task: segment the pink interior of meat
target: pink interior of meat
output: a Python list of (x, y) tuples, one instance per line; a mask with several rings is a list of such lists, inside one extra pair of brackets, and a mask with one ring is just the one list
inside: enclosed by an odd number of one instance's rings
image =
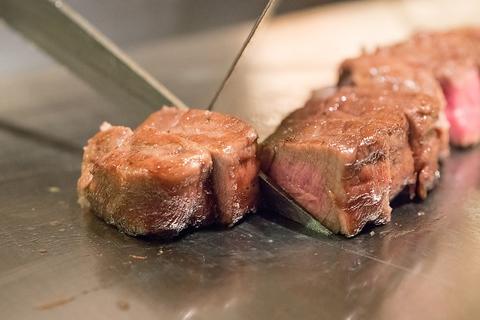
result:
[(451, 142), (457, 145), (467, 146), (473, 144), (478, 143), (480, 139), (480, 79), (478, 71), (473, 69), (466, 72), (456, 74), (453, 80), (446, 82), (442, 85), (447, 103), (446, 113), (450, 126), (450, 136)]
[(306, 209), (321, 221), (329, 211), (327, 207), (329, 203), (326, 198), (326, 193), (325, 188), (326, 182), (317, 168), (313, 168), (309, 163), (296, 160), (286, 155), (281, 161), (275, 161), (270, 168), (270, 175), (276, 182), (280, 186)]

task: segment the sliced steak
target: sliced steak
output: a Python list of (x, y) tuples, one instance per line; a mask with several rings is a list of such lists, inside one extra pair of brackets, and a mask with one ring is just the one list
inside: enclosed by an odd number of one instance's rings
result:
[(442, 86), (447, 102), (446, 115), (450, 125), (450, 140), (454, 145), (466, 147), (476, 144), (480, 141), (480, 79), (477, 69), (468, 68), (454, 77), (446, 78), (442, 81)]
[[(80, 181), (87, 175), (91, 177), (88, 184), (79, 183), (79, 192), (88, 203), (91, 210), (108, 223), (131, 235), (152, 235), (171, 236), (190, 226), (198, 226), (211, 221), (212, 205), (208, 180), (212, 167), (212, 161), (208, 152), (196, 144), (177, 136), (165, 134), (153, 129), (149, 129), (132, 134), (121, 144), (106, 153), (95, 155), (88, 171), (85, 166)], [(98, 134), (89, 141), (85, 154), (96, 153), (95, 148), (105, 142), (102, 136), (114, 134), (123, 127), (113, 127)], [(89, 159), (84, 156), (84, 165)]]
[(327, 96), (322, 92), (314, 93), (305, 106), (289, 115), (269, 138), (262, 144), (261, 153), (262, 170), (277, 184), (320, 221), (333, 231), (352, 236), (359, 232), (367, 222), (384, 223), (390, 220), (389, 201), (408, 185), (411, 194), (424, 198), (439, 178), (438, 165), (441, 142), (436, 130), (440, 107), (439, 100), (427, 94), (408, 92), (400, 92), (376, 86), (364, 87), (346, 86)]
[[(403, 111), (370, 101), (370, 110), (363, 112), (350, 111), (349, 102), (342, 106), (333, 102), (332, 98), (324, 101), (311, 101), (304, 107), (290, 114), (270, 137), (262, 144), (261, 153), (262, 170), (276, 183), (322, 223), (333, 231), (350, 236), (357, 234), (367, 222), (372, 221), (378, 224), (389, 221), (391, 211), (389, 200), (405, 186), (415, 181), (415, 174), (413, 157), (409, 144), (409, 123)], [(338, 100), (344, 104), (351, 98), (340, 95)]]
[[(399, 94), (403, 94), (407, 97), (413, 97), (418, 93), (422, 99), (425, 95), (429, 95), (433, 98), (428, 99), (431, 104), (435, 104), (435, 113), (437, 113), (435, 126), (436, 134), (440, 140), (439, 145), (440, 158), (446, 158), (449, 154), (449, 125), (445, 111), (446, 102), (440, 85), (431, 72), (425, 70), (421, 68), (413, 67), (401, 61), (394, 57), (378, 54), (380, 55), (363, 55), (357, 58), (344, 60), (340, 68), (339, 86), (351, 85), (368, 88), (377, 88), (390, 90)], [(432, 159), (436, 162), (437, 155), (432, 155)], [(407, 110), (411, 110), (410, 106), (406, 106)]]
[(369, 87), (374, 86), (391, 89), (392, 91), (405, 92), (420, 92), (437, 98), (444, 108), (445, 102), (441, 87), (431, 72), (422, 68), (416, 68), (411, 66), (393, 55), (378, 53), (376, 54), (365, 54), (355, 58), (345, 60), (340, 67), (339, 85), (342, 86), (346, 85), (365, 86)]
[[(392, 46), (380, 48), (370, 54), (363, 55), (357, 59), (347, 60), (342, 66), (342, 78), (360, 85), (365, 81), (378, 83), (383, 81), (394, 85), (400, 83), (402, 88), (409, 89), (407, 84), (416, 83), (415, 87), (419, 87), (426, 93), (436, 95), (430, 82), (420, 78), (419, 73), (428, 72), (434, 77), (442, 89), (446, 102), (446, 117), (450, 124), (450, 139), (453, 144), (461, 146), (468, 146), (480, 142), (480, 78), (479, 74), (480, 58), (480, 32), (476, 29), (460, 29), (447, 32), (425, 32), (416, 34), (409, 40)], [(391, 81), (392, 71), (395, 81)], [(369, 76), (368, 71), (374, 71)], [(401, 74), (396, 71), (402, 69)], [(380, 70), (380, 74), (375, 73)]]
[[(393, 162), (391, 199), (407, 184), (410, 185), (410, 191), (412, 198), (416, 193), (422, 200), (426, 198), (428, 190), (432, 189), (439, 177), (439, 159), (443, 142), (437, 133), (436, 123), (438, 123), (440, 107), (438, 100), (426, 94), (394, 91), (387, 89), (380, 89), (376, 86), (370, 87), (345, 87), (341, 88), (327, 99), (318, 99), (314, 94), (307, 105), (332, 112), (341, 111), (357, 116), (365, 116), (374, 117), (388, 125), (385, 120), (399, 113), (403, 115), (408, 122), (408, 150), (413, 154), (414, 166), (414, 178), (407, 180), (408, 175), (408, 158), (396, 156), (391, 159)], [(391, 150), (391, 156), (396, 154)]]
[(396, 56), (400, 56), (414, 67), (423, 68), (432, 72), (441, 85), (447, 102), (446, 114), (450, 125), (450, 139), (453, 144), (461, 146), (467, 146), (478, 143), (480, 139), (480, 77), (479, 73), (480, 49), (480, 38), (476, 38), (474, 31), (468, 32), (462, 29), (448, 32), (426, 32), (417, 34), (408, 41), (393, 47), (386, 51), (391, 51)]
[(238, 119), (213, 112), (198, 110), (179, 111), (173, 108), (165, 108), (151, 115), (139, 128), (150, 127), (184, 137), (201, 145), (209, 151), (213, 160), (213, 171), (212, 182), (214, 195), (216, 199), (218, 218), (221, 223), (228, 225), (234, 224), (243, 217), (246, 212), (254, 210), (256, 206), (258, 187), (257, 177), (259, 169), (259, 164), (256, 157), (257, 149), (257, 135), (252, 127)]
[[(133, 132), (128, 128), (103, 126), (103, 130), (90, 139), (85, 149), (81, 176), (78, 183), (78, 190), (81, 203), (107, 222), (132, 235), (151, 235), (172, 236), (189, 227), (197, 227), (214, 223), (231, 225), (240, 219), (247, 213), (255, 210), (258, 192), (257, 177), (259, 166), (256, 156), (256, 135), (251, 127), (232, 117), (198, 110), (185, 111), (172, 108), (165, 108), (151, 116)], [(215, 143), (207, 141), (208, 137), (216, 139)], [(207, 125), (211, 121), (217, 125)]]

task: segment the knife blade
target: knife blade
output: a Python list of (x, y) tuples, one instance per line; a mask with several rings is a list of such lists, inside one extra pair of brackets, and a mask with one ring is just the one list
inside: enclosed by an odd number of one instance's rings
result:
[(139, 108), (148, 108), (154, 111), (163, 105), (173, 105), (185, 109), (185, 104), (164, 86), (126, 55), (111, 41), (89, 23), (79, 14), (63, 2), (59, 0), (0, 0), (0, 15), (8, 24), (73, 72), (99, 93), (116, 102)]
[(247, 37), (243, 43), (239, 51), (235, 57), (223, 80), (221, 82), (219, 87), (215, 93), (208, 107), (208, 110), (213, 110), (214, 105), (232, 74), (239, 61), (245, 50), (250, 43), (253, 37), (261, 23), (266, 19), (271, 16), (275, 9), (277, 2), (276, 0), (269, 0), (265, 7), (255, 22)]
[[(73, 72), (100, 93), (108, 98), (120, 103), (126, 103), (138, 107), (146, 107), (157, 109), (165, 104), (186, 108), (185, 104), (162, 84), (138, 65), (124, 53), (112, 42), (71, 8), (59, 0), (0, 0), (0, 15), (11, 26)], [(264, 174), (260, 173), (261, 188), (270, 205), (275, 211), (289, 219), (301, 224), (313, 231), (324, 234), (331, 233), (290, 197), (278, 187)], [(273, 12), (276, 0), (269, 0), (266, 6), (258, 18), (221, 83), (210, 104), (209, 109), (211, 109), (227, 83), (243, 53), (248, 46), (261, 23)]]

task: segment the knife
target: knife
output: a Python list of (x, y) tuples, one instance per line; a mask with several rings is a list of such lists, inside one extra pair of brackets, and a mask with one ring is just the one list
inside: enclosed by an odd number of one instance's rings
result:
[[(69, 69), (97, 91), (108, 98), (120, 103), (128, 103), (136, 107), (155, 109), (163, 105), (172, 105), (182, 108), (186, 108), (185, 104), (162, 84), (138, 65), (124, 53), (112, 42), (71, 8), (60, 0), (0, 0), (0, 15), (8, 24)], [(283, 216), (300, 224), (313, 231), (328, 235), (332, 233), (313, 217), (264, 174), (260, 172), (260, 179), (263, 194), (272, 209)], [(261, 23), (272, 13), (275, 7), (276, 0), (269, 0), (266, 6), (258, 18), (209, 104), (209, 110), (213, 108), (214, 104), (226, 85), (243, 53), (251, 41)]]
[(186, 108), (185, 104), (164, 86), (132, 60), (105, 36), (98, 31), (79, 14), (60, 0), (0, 0), (0, 16), (11, 26), (72, 71), (95, 90), (109, 99), (113, 99), (117, 103), (126, 103), (130, 106), (153, 110), (163, 105), (174, 105), (181, 108)]

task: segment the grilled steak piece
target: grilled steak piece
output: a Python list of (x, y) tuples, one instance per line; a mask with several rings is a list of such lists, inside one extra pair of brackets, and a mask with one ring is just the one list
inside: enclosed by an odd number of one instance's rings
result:
[(440, 107), (439, 101), (429, 95), (419, 93), (397, 92), (390, 89), (372, 87), (344, 87), (326, 97), (315, 93), (305, 106), (289, 115), (262, 145), (260, 155), (263, 170), (276, 183), (322, 223), (333, 231), (350, 236), (357, 234), (369, 220), (379, 224), (389, 222), (390, 216), (389, 201), (408, 185), (412, 196), (416, 193), (420, 198), (425, 198), (428, 190), (432, 188), (438, 178), (438, 162), (441, 142), (436, 130)]
[(377, 131), (370, 121), (366, 123), (355, 118), (325, 120), (317, 119), (295, 122), (295, 114), (291, 114), (280, 126), (275, 134), (270, 136), (263, 146), (261, 156), (263, 170), (284, 190), (324, 225), (334, 232), (352, 236), (358, 233), (367, 221), (382, 223), (389, 221), (391, 209), (389, 205), (390, 170), (387, 158), (388, 149), (386, 139)]
[[(126, 233), (133, 235), (141, 235), (158, 234), (164, 236), (174, 235), (189, 226), (199, 226), (207, 222), (211, 216), (212, 204), (208, 190), (209, 186), (208, 180), (212, 165), (211, 157), (205, 149), (181, 137), (166, 134), (153, 129), (143, 130), (134, 134), (129, 131), (129, 137), (121, 144), (109, 151), (105, 148), (103, 153), (95, 153), (95, 148), (102, 148), (103, 136), (112, 136), (123, 127), (113, 127), (98, 134), (89, 141), (85, 154), (94, 153), (95, 160), (90, 163), (91, 169), (81, 173), (91, 177), (88, 184), (79, 183), (80, 194), (89, 204), (91, 210), (108, 223), (113, 224)], [(88, 156), (84, 156), (84, 164), (88, 161)]]
[(350, 95), (343, 94), (320, 101), (311, 101), (303, 108), (297, 110), (288, 116), (277, 129), (262, 145), (260, 154), (262, 169), (276, 183), (323, 224), (333, 231), (349, 236), (357, 234), (367, 222), (372, 221), (378, 224), (389, 222), (391, 210), (388, 201), (406, 185), (415, 183), (414, 159), (409, 144), (409, 121), (401, 108), (389, 107), (389, 103), (380, 103), (377, 98), (365, 97), (358, 104), (358, 109), (352, 108), (356, 103), (353, 88)]
[(101, 131), (97, 133), (94, 137), (89, 140), (86, 147), (84, 147), (84, 152), (81, 170), (81, 175), (77, 184), (79, 199), (80, 204), (85, 207), (89, 207), (90, 203), (87, 198), (87, 189), (93, 179), (92, 171), (96, 162), (104, 156), (124, 143), (127, 139), (131, 137), (132, 133), (130, 128), (118, 126), (113, 127), (109, 124), (104, 122), (100, 127)]
[[(475, 29), (460, 29), (447, 32), (418, 33), (409, 40), (392, 46), (379, 48), (373, 53), (364, 55), (356, 59), (346, 61), (343, 65), (341, 78), (360, 83), (366, 78), (377, 83), (382, 82), (408, 84), (416, 83), (415, 87), (421, 87), (422, 91), (434, 95), (431, 84), (416, 76), (412, 77), (412, 71), (404, 71), (414, 69), (414, 73), (427, 72), (433, 76), (443, 90), (446, 102), (446, 116), (450, 124), (450, 139), (453, 144), (461, 146), (468, 146), (480, 142), (480, 78), (479, 74), (480, 58), (480, 31)], [(388, 69), (389, 65), (394, 69), (402, 68), (402, 63), (404, 67), (401, 75), (394, 70), (393, 74), (394, 82), (389, 78), (392, 71)], [(385, 74), (376, 75), (377, 71), (382, 70), (382, 65)], [(367, 70), (373, 71), (369, 76), (365, 77)], [(409, 87), (401, 84), (402, 89)]]
[(130, 235), (149, 235), (172, 236), (189, 227), (197, 227), (215, 223), (232, 225), (249, 212), (255, 210), (258, 190), (257, 177), (259, 166), (256, 156), (256, 134), (250, 126), (232, 117), (199, 110), (181, 110), (166, 107), (152, 115), (133, 132), (129, 128), (102, 126), (102, 131), (96, 134), (86, 145), (82, 167), (82, 174), (77, 185), (81, 205), (88, 207), (97, 215)]
[(415, 67), (424, 68), (432, 72), (442, 87), (447, 103), (446, 113), (450, 126), (450, 139), (453, 144), (461, 146), (468, 146), (480, 142), (480, 81), (479, 72), (480, 38), (476, 38), (474, 33), (467, 32), (463, 29), (447, 32), (418, 33), (407, 42), (394, 46), (390, 49), (394, 55), (402, 57), (410, 64)]
[(244, 216), (246, 212), (254, 210), (256, 204), (258, 189), (257, 177), (259, 169), (259, 164), (256, 157), (257, 149), (257, 135), (251, 126), (236, 118), (213, 112), (197, 110), (180, 110), (173, 108), (164, 108), (146, 119), (137, 130), (149, 127), (180, 136), (197, 143), (206, 148), (211, 155), (213, 161), (212, 182), (213, 193), (216, 200), (216, 207), (218, 219), (222, 224), (229, 225), (234, 224)]

